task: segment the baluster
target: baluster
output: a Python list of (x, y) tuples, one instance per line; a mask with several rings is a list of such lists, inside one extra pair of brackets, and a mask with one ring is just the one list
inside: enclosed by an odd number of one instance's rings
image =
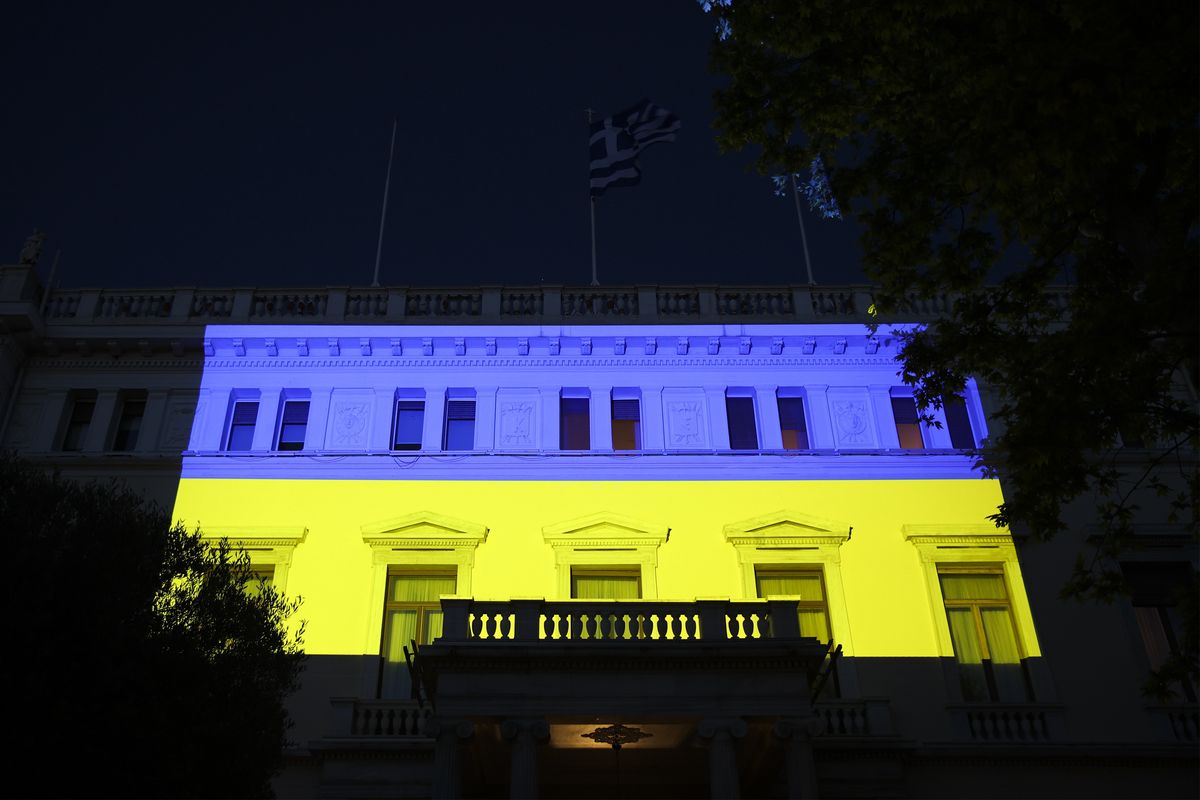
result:
[(675, 640), (674, 623), (674, 615), (668, 614), (663, 617), (665, 628), (665, 634), (663, 638), (669, 640)]

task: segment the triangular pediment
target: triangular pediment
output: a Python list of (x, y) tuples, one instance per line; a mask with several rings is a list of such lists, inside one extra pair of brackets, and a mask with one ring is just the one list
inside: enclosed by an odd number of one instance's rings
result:
[(660, 544), (668, 540), (670, 531), (668, 527), (646, 522), (612, 512), (600, 512), (543, 527), (543, 539), (550, 544), (560, 544), (594, 546), (602, 546), (606, 544), (636, 546), (650, 544)]
[(488, 528), (483, 525), (428, 511), (420, 511), (383, 521), (362, 525), (360, 529), (364, 542), (374, 546), (440, 547), (451, 546), (476, 546), (486, 540)]
[(786, 509), (728, 524), (724, 527), (725, 539), (734, 544), (756, 544), (779, 541), (798, 540), (845, 541), (849, 536), (850, 526), (845, 523), (818, 517), (793, 510)]

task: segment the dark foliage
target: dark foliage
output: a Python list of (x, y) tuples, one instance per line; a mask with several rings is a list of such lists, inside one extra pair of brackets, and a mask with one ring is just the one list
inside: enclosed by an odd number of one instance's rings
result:
[(0, 529), (6, 543), (2, 587), (8, 634), (1, 673), (8, 688), (8, 721), (18, 739), (8, 748), (9, 789), (23, 796), (247, 797), (271, 795), (269, 780), (280, 764), (288, 723), (282, 701), (296, 686), (302, 663), (299, 631), (288, 633), (284, 622), (298, 606), (268, 589), (253, 598), (242, 589), (250, 574), (245, 555), (201, 542), (199, 535), (170, 525), (166, 515), (123, 488), (68, 483), (7, 456), (0, 457)]
[[(818, 155), (823, 158), (836, 199), (864, 226), (864, 269), (880, 289), (875, 306), (891, 318), (900, 318), (914, 297), (954, 298), (953, 311), (938, 323), (905, 336), (902, 375), (924, 408), (937, 407), (971, 375), (998, 392), (998, 409), (980, 466), (1004, 479), (1005, 499), (994, 520), (1041, 539), (1064, 530), (1063, 507), (1077, 501), (1097, 508), (1096, 531), (1065, 593), (1108, 600), (1124, 589), (1118, 560), (1137, 546), (1135, 529), (1148, 523), (1196, 532), (1197, 460), (1198, 247), (1200, 66), (1197, 3), (1110, 3), (1076, 0), (1028, 4), (970, 0), (948, 3), (817, 0), (720, 0), (701, 4), (719, 19), (712, 63), (731, 80), (716, 96), (720, 142), (726, 149), (761, 147), (760, 170), (768, 175), (801, 171)], [(1195, 625), (1175, 671), (1196, 673)], [(1069, 294), (1051, 290), (1065, 281)]]

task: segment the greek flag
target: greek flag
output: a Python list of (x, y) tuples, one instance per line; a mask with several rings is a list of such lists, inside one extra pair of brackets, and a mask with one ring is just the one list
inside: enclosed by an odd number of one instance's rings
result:
[(636, 185), (640, 180), (638, 156), (645, 147), (655, 143), (673, 141), (681, 123), (674, 114), (645, 99), (632, 108), (592, 124), (590, 139), (590, 192), (592, 197), (599, 197), (608, 187)]

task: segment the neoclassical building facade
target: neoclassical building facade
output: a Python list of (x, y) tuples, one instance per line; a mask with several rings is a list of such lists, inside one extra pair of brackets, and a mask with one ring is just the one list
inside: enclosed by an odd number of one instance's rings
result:
[[(1195, 787), (1196, 704), (1188, 686), (1172, 704), (1148, 702), (1139, 687), (1177, 621), (1167, 601), (1146, 589), (1118, 607), (1065, 606), (1056, 597), (1086, 530), (1044, 546), (1022, 541), (987, 520), (1002, 500), (1002, 482), (981, 477), (971, 452), (987, 442), (989, 390), (971, 383), (927, 424), (897, 374), (895, 330), (938, 314), (939, 302), (914, 303), (907, 316), (868, 330), (869, 287), (209, 290), (43, 292), (27, 266), (0, 272), (2, 443), (80, 478), (120, 475), (174, 509), (174, 517), (246, 549), (260, 578), (303, 600), (308, 668), (289, 709), (296, 727), (277, 791), (284, 796), (780, 796), (1188, 795)], [(1195, 562), (1188, 533), (1159, 527), (1145, 533), (1158, 549), (1131, 558), (1131, 581), (1151, 582)]]

